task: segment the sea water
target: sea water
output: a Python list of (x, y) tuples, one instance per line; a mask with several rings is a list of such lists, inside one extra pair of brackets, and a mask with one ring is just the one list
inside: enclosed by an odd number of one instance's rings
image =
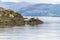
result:
[(31, 26), (32, 25), (24, 26), (17, 26), (9, 28), (0, 28), (0, 40), (60, 40), (60, 17), (37, 17), (41, 20), (45, 22), (42, 24)]

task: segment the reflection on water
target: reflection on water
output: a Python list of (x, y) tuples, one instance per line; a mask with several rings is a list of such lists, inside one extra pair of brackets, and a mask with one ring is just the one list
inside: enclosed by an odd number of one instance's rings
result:
[(60, 40), (60, 22), (59, 24), (57, 20), (56, 19), (57, 22), (50, 22), (50, 21), (47, 23), (45, 23), (41, 25), (29, 26), (24, 26), (18, 27), (6, 28), (0, 28), (0, 40)]

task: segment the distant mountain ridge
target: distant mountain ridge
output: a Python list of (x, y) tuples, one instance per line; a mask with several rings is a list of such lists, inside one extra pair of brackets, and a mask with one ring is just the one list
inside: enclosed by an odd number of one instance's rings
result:
[(30, 3), (26, 2), (21, 2), (17, 3), (13, 2), (0, 2), (0, 7), (2, 7), (7, 8), (12, 10), (17, 11), (22, 8), (30, 5)]
[(13, 2), (0, 2), (0, 7), (6, 8), (10, 8), (8, 7), (12, 5), (16, 3)]
[(19, 12), (23, 14), (21, 15), (28, 16), (52, 16), (50, 15), (54, 13), (52, 13), (53, 8), (52, 10), (53, 6), (52, 4), (34, 4), (36, 5), (32, 5), (25, 8), (20, 9), (20, 11)]
[(18, 12), (22, 14), (24, 16), (60, 16), (60, 4), (45, 4), (41, 3), (43, 4), (36, 4), (23, 8), (21, 8)]
[(54, 15), (55, 13), (55, 16), (59, 16), (60, 18), (60, 4), (56, 4), (55, 6), (54, 4), (53, 11)]
[(1, 7), (13, 10), (13, 11), (18, 12), (24, 16), (60, 16), (60, 4), (50, 4), (44, 3), (32, 4), (28, 2), (21, 2), (17, 3), (13, 2), (0, 2), (0, 7)]

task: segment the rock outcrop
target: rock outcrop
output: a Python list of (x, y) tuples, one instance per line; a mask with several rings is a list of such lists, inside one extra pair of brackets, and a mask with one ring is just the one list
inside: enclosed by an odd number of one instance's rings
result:
[(0, 25), (9, 26), (18, 26), (25, 25), (27, 23), (29, 25), (31, 25), (42, 24), (43, 22), (37, 19), (32, 18), (26, 21), (23, 17), (23, 16), (18, 13), (11, 10), (5, 9), (0, 7)]

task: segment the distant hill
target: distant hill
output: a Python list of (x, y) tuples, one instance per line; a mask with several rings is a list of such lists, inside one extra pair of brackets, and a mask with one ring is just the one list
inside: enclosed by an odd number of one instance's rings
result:
[(22, 13), (22, 15), (27, 16), (60, 16), (60, 4), (33, 4), (35, 5), (31, 5), (27, 7), (23, 8), (22, 8), (17, 12)]
[(15, 11), (17, 11), (22, 8), (25, 7), (29, 6), (31, 4), (27, 2), (19, 2), (21, 3), (17, 3), (11, 6), (9, 6), (9, 8)]
[(18, 12), (24, 16), (60, 16), (60, 4), (48, 4), (44, 3), (36, 4), (32, 4), (28, 2), (21, 2), (17, 3), (13, 2), (0, 2), (0, 7), (1, 7), (13, 10), (13, 11)]
[(54, 4), (53, 11), (54, 15), (55, 13), (55, 16), (59, 16), (60, 18), (60, 4), (56, 4), (55, 6)]
[(14, 2), (0, 2), (0, 7), (6, 8), (10, 8), (8, 7), (15, 4)]
[(52, 10), (53, 6), (52, 4), (36, 4), (34, 5), (33, 5), (23, 8), (19, 10), (19, 13), (22, 13), (22, 15), (27, 16), (52, 16), (53, 13), (52, 12), (53, 8)]
[(20, 9), (24, 7), (26, 7), (30, 5), (30, 3), (26, 2), (21, 2), (17, 3), (13, 2), (0, 2), (0, 7), (2, 7), (7, 8), (12, 10), (17, 11)]
[(12, 5), (16, 3), (13, 2), (0, 2), (1, 5)]

